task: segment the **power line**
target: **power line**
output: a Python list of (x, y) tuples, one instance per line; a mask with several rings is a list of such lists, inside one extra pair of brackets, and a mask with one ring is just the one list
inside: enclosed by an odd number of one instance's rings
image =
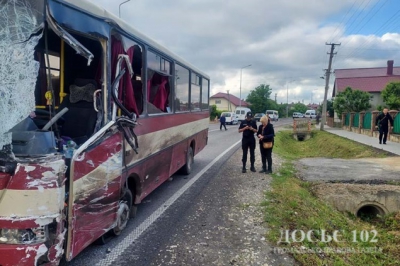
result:
[[(345, 25), (346, 25), (352, 20), (353, 21), (352, 22), (348, 28), (352, 27), (351, 26), (355, 21), (355, 19), (351, 19), (358, 14), (357, 17), (358, 19), (358, 16), (362, 13), (358, 11), (359, 12), (356, 12), (350, 16), (348, 20), (346, 21)], [(340, 35), (335, 37), (335, 38), (339, 39), (344, 35), (346, 31), (344, 30)], [(366, 0), (363, 0), (360, 5), (356, 8), (356, 10), (361, 8), (361, 7)]]
[[(370, 1), (363, 7), (361, 11), (359, 11), (357, 16), (353, 21), (348, 28), (349, 32), (350, 30), (352, 25), (357, 21), (358, 17), (362, 14), (365, 9), (369, 4), (372, 0), (368, 0)], [(358, 26), (360, 22), (356, 25)], [(366, 17), (364, 17), (361, 21), (365, 18)], [(363, 4), (365, 1), (367, 0), (364, 0)], [(360, 6), (361, 8), (361, 5)]]
[[(354, 48), (354, 51), (345, 55), (339, 57), (341, 57), (350, 58), (360, 53), (360, 51), (367, 49), (364, 47), (371, 47), (371, 44), (368, 42), (377, 35), (381, 30), (385, 28), (386, 25), (391, 24), (399, 18), (394, 19), (399, 12), (400, 14), (400, 9), (387, 20), (371, 35), (366, 39), (362, 45), (356, 48)], [(344, 44), (346, 44), (350, 42), (354, 37), (354, 36), (350, 38), (351, 39)], [(378, 11), (381, 9), (380, 7)], [(386, 3), (387, 2), (383, 3), (386, 4)], [(377, 13), (376, 11), (375, 15)], [(344, 48), (343, 46), (342, 50)]]
[[(350, 8), (351, 9), (348, 9), (344, 17), (343, 17), (341, 21), (336, 28), (333, 34), (331, 35), (333, 36), (339, 28), (339, 26), (343, 24), (344, 26), (343, 22), (344, 20), (353, 8), (357, 1), (358, 0), (355, 0)], [(332, 40), (338, 36), (336, 34), (333, 38), (332, 36), (331, 42), (334, 41)], [(348, 22), (347, 20), (346, 24)]]
[[(369, 16), (369, 18), (366, 23), (364, 23), (362, 27), (355, 33), (357, 33), (363, 29), (382, 8), (384, 6), (387, 4), (388, 0), (386, 0), (375, 12), (373, 15)], [(378, 1), (375, 5), (370, 11), (364, 18), (368, 16), (368, 15), (379, 2)]]
[(366, 39), (361, 47), (357, 49), (352, 53), (347, 57), (349, 57), (354, 56), (360, 53), (360, 48), (369, 47), (372, 45), (368, 42), (373, 38), (376, 36), (378, 36), (382, 29), (383, 30), (387, 24), (390, 25), (395, 21), (400, 18), (395, 16), (400, 13), (400, 9), (394, 14), (383, 24), (370, 36)]

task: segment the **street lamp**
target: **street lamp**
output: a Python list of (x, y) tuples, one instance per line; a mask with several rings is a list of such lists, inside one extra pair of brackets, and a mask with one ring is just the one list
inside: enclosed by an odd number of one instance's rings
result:
[(131, 0), (127, 0), (123, 2), (119, 5), (119, 18), (121, 18), (121, 5), (122, 5), (130, 1)]
[(239, 103), (239, 107), (241, 107), (242, 100), (241, 99), (241, 89), (242, 75), (242, 71), (243, 69), (251, 66), (251, 64), (243, 67), (241, 67), (240, 78), (240, 94), (239, 101), (240, 99)]
[(292, 80), (288, 82), (287, 83), (287, 102), (286, 113), (287, 117), (289, 117), (288, 114), (288, 84), (296, 80)]
[(229, 90), (227, 90), (228, 98), (228, 111), (231, 111), (231, 104), (230, 99)]

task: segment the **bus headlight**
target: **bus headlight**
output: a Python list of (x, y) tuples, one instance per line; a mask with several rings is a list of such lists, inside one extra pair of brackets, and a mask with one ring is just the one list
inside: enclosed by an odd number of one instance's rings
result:
[(40, 228), (26, 229), (0, 229), (0, 244), (34, 244), (43, 243), (46, 241), (47, 237), (46, 228), (44, 227), (38, 227)]

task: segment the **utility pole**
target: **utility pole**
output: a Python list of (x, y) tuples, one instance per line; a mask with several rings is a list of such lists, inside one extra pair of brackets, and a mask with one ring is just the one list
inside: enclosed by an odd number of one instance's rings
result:
[(277, 104), (277, 93), (275, 93), (275, 101)]
[(326, 45), (330, 45), (331, 47), (330, 53), (327, 53), (330, 55), (328, 69), (326, 70), (325, 79), (326, 82), (325, 87), (324, 100), (323, 104), (322, 119), (320, 126), (320, 130), (324, 130), (324, 126), (326, 122), (327, 104), (327, 96), (329, 88), (329, 82), (330, 78), (332, 61), (333, 57), (336, 53), (334, 53), (335, 46), (341, 44), (330, 43), (326, 43)]

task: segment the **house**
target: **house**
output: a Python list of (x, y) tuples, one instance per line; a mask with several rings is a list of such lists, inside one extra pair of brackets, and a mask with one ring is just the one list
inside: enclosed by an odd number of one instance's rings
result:
[(321, 106), (318, 104), (312, 103), (311, 105), (311, 103), (307, 105), (308, 110), (319, 110), (317, 109)]
[(350, 87), (354, 89), (365, 91), (371, 94), (372, 97), (371, 102), (372, 110), (376, 110), (377, 106), (384, 104), (381, 94), (382, 90), (384, 90), (387, 84), (391, 82), (400, 82), (400, 67), (394, 67), (394, 60), (388, 60), (386, 67), (367, 68), (345, 69), (336, 69), (334, 73), (335, 73), (335, 81), (333, 90), (332, 97), (334, 97), (340, 92), (344, 91), (346, 87)]
[[(223, 93), (220, 92), (210, 97), (210, 101), (209, 104), (211, 105), (215, 105), (217, 106), (217, 110), (224, 111), (233, 111), (238, 107), (240, 106), (240, 99), (237, 97), (231, 94)], [(241, 106), (244, 107), (248, 107), (249, 105), (248, 103), (242, 100), (241, 102)]]

